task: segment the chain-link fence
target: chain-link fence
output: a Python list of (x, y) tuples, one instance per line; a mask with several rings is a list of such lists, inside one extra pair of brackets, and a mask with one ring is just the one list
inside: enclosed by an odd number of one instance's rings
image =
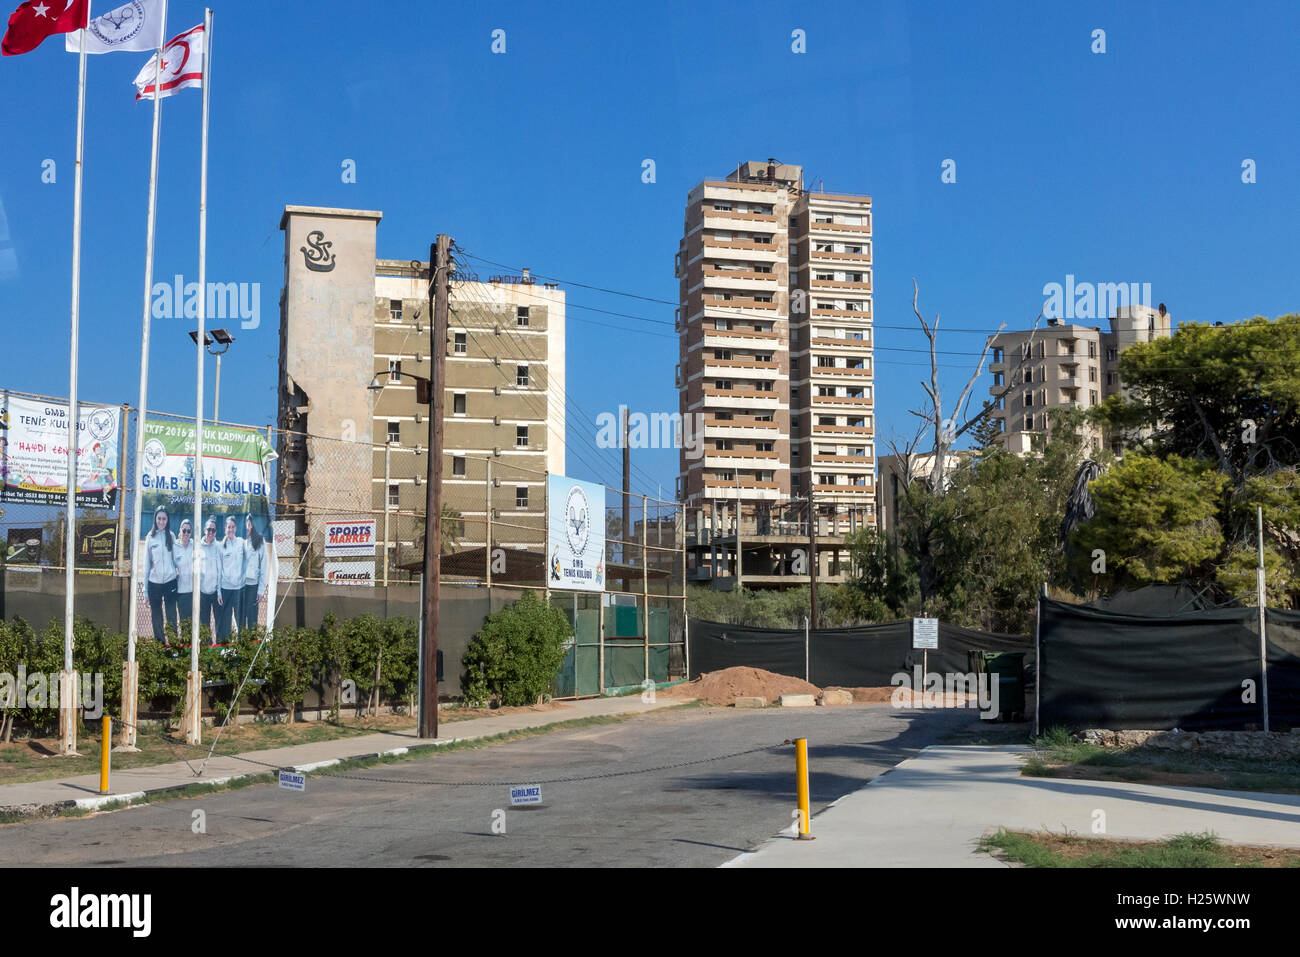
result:
[[(684, 676), (685, 524), (680, 505), (605, 489), (603, 591), (581, 592), (551, 589), (548, 572), (548, 472), (502, 455), (446, 454), (442, 463), (440, 633), (444, 694), (458, 694), (460, 657), (487, 615), (518, 599), (526, 588), (541, 593), (570, 620), (576, 636), (554, 686), (558, 696), (590, 695)], [(271, 585), (255, 614), (258, 625), (317, 627), (330, 612), (342, 619), (366, 615), (419, 618), (430, 464), (427, 447), (332, 438), (274, 429), (206, 423), (205, 448), (231, 436), (255, 435), (265, 451), (275, 451), (263, 473), (267, 487)], [(130, 570), (133, 550), (143, 567), (144, 549), (133, 549), (137, 409), (113, 405), (119, 415), (111, 465), (112, 497), (90, 505), (82, 498), (77, 509), (76, 614), (123, 634), (131, 621)], [(66, 505), (62, 496), (47, 495), (44, 502), (0, 502), (0, 540), (5, 560), (0, 578), (0, 618), (22, 617), (38, 629), (63, 618)], [(157, 495), (154, 441), (193, 441), (193, 418), (149, 411), (146, 435), (146, 486), (142, 500), (142, 533), (153, 526)], [(138, 636), (152, 635), (149, 589), (142, 573), (134, 597)], [(229, 461), (206, 450), (204, 481), (239, 481)], [(176, 532), (192, 517), (193, 495), (168, 498), (169, 527)], [(67, 408), (64, 400), (26, 395), (29, 400)], [(226, 535), (225, 515), (218, 515), (217, 542)], [(201, 544), (205, 528), (187, 530)], [(246, 534), (241, 514), (235, 536)], [(202, 600), (192, 602), (191, 613), (200, 613)]]

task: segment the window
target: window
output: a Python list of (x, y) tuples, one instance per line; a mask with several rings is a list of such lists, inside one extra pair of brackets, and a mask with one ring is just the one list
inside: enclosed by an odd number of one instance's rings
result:
[(462, 456), (455, 456), (453, 459), (453, 476), (462, 477), (466, 476), (466, 459)]
[(467, 353), (467, 334), (462, 332), (454, 333), (454, 353), (463, 355)]
[(1117, 360), (1117, 347), (1108, 347), (1106, 351), (1106, 361), (1113, 362)]
[(526, 387), (530, 385), (529, 376), (529, 365), (517, 365), (516, 370), (516, 385), (519, 387)]
[(824, 485), (832, 485), (836, 484), (836, 476), (833, 474), (818, 474), (818, 483)]
[(516, 427), (516, 447), (527, 447), (529, 444), (529, 427), (525, 425)]
[(732, 354), (730, 349), (715, 349), (713, 358), (716, 360), (726, 361), (732, 359)]
[(1024, 416), (1024, 431), (1032, 431), (1034, 427), (1034, 416), (1031, 414)]
[(833, 368), (835, 365), (835, 359), (831, 356), (816, 356), (816, 365), (820, 368)]
[(1095, 406), (1098, 404), (1098, 394), (1097, 390), (1090, 390), (1090, 405)]
[(467, 407), (466, 397), (466, 393), (455, 393), (453, 399), (453, 413), (457, 415), (465, 415)]
[(1088, 356), (1091, 358), (1097, 358), (1097, 343), (1089, 340), (1088, 347)]
[(390, 382), (400, 382), (401, 378), (401, 365), (400, 360), (390, 359), (388, 362), (389, 378)]
[(516, 311), (516, 324), (520, 327), (528, 327), (530, 324), (530, 307), (526, 306), (517, 306)]
[(1106, 373), (1106, 386), (1114, 386), (1116, 382), (1116, 373), (1112, 371)]
[(396, 443), (400, 444), (400, 422), (391, 420), (387, 424), (387, 439), (389, 443)]
[(516, 508), (528, 508), (528, 489), (526, 486), (516, 487)]
[(730, 203), (726, 203), (714, 200), (713, 207), (714, 211), (731, 211), (732, 207)]
[(399, 322), (402, 320), (403, 306), (402, 300), (398, 299), (390, 300), (390, 319), (395, 322)]
[(719, 379), (721, 380), (715, 380), (714, 384), (715, 388), (726, 390), (730, 390), (733, 388), (733, 384), (731, 380)]
[(387, 490), (387, 505), (392, 508), (399, 507), (400, 502), (399, 485), (395, 484), (389, 484)]
[(819, 397), (834, 397), (836, 394), (836, 387), (830, 386), (819, 386), (817, 393)]
[(1032, 391), (1026, 391), (1023, 396), (1023, 405), (1026, 407), (1032, 407), (1034, 403)]
[(1097, 370), (1095, 366), (1090, 365), (1088, 369), (1089, 379), (1090, 382), (1097, 382)]

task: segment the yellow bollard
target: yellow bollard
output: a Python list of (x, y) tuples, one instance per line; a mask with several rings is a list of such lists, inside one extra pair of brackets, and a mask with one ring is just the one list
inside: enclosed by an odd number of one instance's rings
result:
[(100, 794), (110, 794), (109, 786), (110, 776), (110, 759), (112, 743), (111, 732), (112, 718), (106, 714), (102, 717), (102, 733), (100, 775)]
[(809, 840), (813, 839), (810, 832), (810, 808), (808, 770), (807, 740), (799, 737), (795, 740), (796, 750), (796, 761), (797, 795), (799, 818), (797, 840)]

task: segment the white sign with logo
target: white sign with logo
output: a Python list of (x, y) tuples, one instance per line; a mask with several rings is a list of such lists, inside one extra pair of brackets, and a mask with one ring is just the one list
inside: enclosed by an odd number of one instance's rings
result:
[(326, 558), (347, 557), (374, 556), (376, 543), (376, 519), (363, 520), (329, 521), (324, 525), (325, 539), (324, 554)]
[(373, 561), (326, 561), (324, 567), (324, 578), (327, 583), (347, 585), (374, 586), (376, 565)]
[(510, 790), (510, 801), (512, 806), (542, 804), (541, 785), (530, 785), (528, 786), (512, 786)]
[(913, 618), (913, 648), (929, 650), (938, 649), (938, 619), (928, 618)]
[(547, 580), (550, 588), (602, 592), (605, 584), (605, 503), (603, 486), (551, 474), (548, 478)]
[(281, 770), (279, 773), (279, 787), (286, 789), (293, 790), (301, 792), (305, 791), (305, 775), (294, 771)]

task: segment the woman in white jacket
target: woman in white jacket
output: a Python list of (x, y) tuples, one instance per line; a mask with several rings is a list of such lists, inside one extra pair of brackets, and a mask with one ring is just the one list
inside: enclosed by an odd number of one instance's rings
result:
[[(175, 538), (169, 527), (169, 516), (164, 506), (159, 506), (155, 512), (154, 525), (144, 542), (144, 575), (155, 640), (166, 643), (165, 622), (177, 622), (178, 572), (175, 555)], [(164, 604), (166, 608), (166, 614), (164, 619)]]
[(241, 602), (241, 618), (239, 622), (240, 630), (250, 629), (258, 624), (259, 608), (265, 597), (267, 582), (267, 559), (264, 539), (257, 530), (252, 515), (247, 515), (246, 520), (246, 531), (244, 542), (246, 552), (245, 565), (245, 581)]

